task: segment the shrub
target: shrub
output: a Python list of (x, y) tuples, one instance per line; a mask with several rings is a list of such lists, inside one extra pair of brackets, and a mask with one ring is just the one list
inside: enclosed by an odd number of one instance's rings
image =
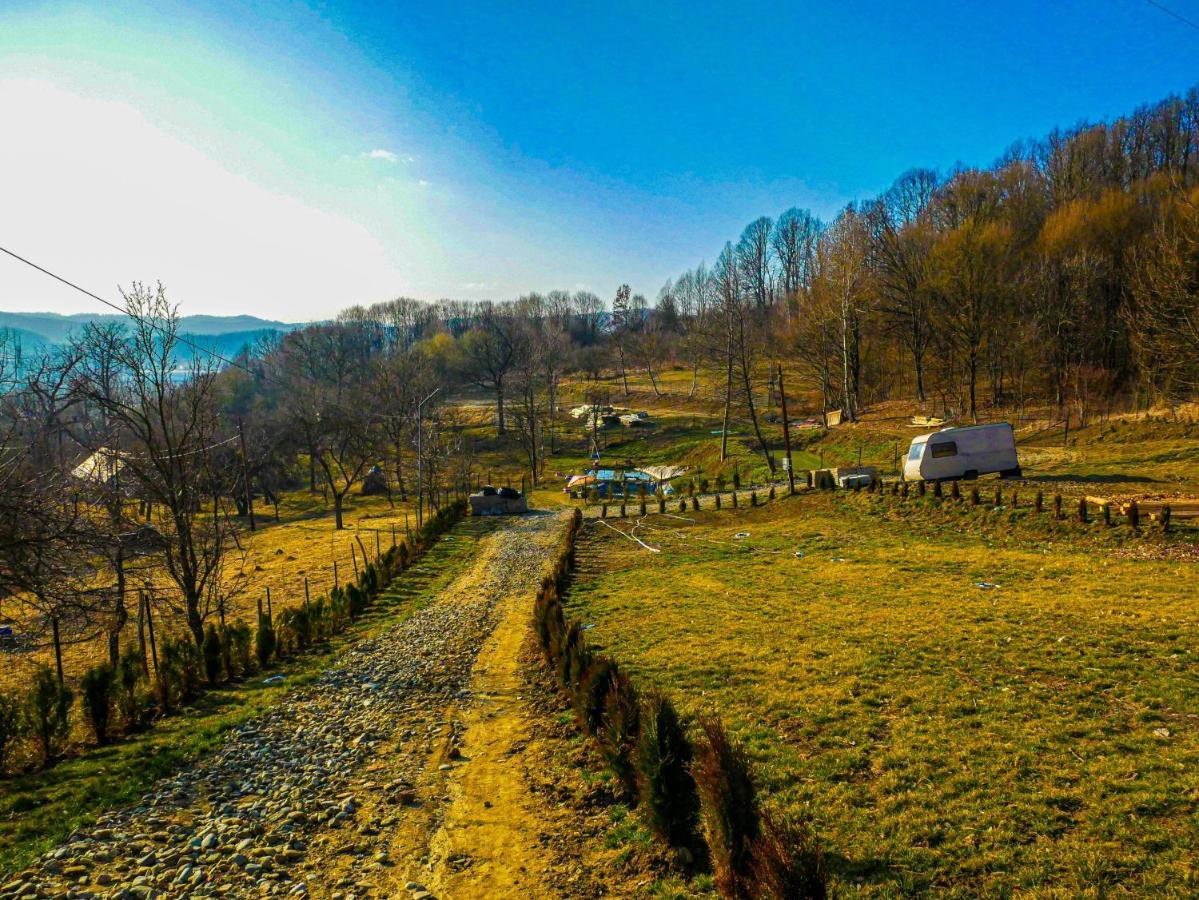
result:
[(700, 724), (705, 740), (693, 770), (701, 803), (701, 819), (711, 861), (715, 882), (723, 897), (753, 898), (751, 868), (753, 846), (761, 834), (755, 791), (744, 750), (729, 739), (720, 720), (713, 718), (702, 718)]
[(255, 635), (255, 654), (260, 668), (266, 669), (275, 653), (276, 647), (276, 638), (272, 622), (269, 616), (260, 613), (257, 629)]
[(715, 477), (715, 487), (718, 492), (723, 492), (726, 484), (726, 479), (722, 473), (718, 473)]
[(113, 669), (107, 663), (88, 669), (81, 680), (82, 708), (98, 745), (105, 745), (108, 741), (112, 699)]
[(701, 477), (699, 481), (699, 489), (701, 493), (708, 493), (710, 483), (708, 477)]
[(143, 655), (139, 651), (131, 650), (121, 655), (113, 676), (113, 684), (114, 700), (123, 728), (127, 731), (134, 729), (141, 720), (143, 700), (140, 687), (145, 677), (145, 664)]
[(777, 820), (766, 811), (761, 812), (761, 835), (753, 845), (750, 872), (753, 896), (773, 900), (824, 900), (828, 895), (826, 874), (822, 850), (806, 824), (797, 819)]
[(609, 657), (588, 655), (586, 667), (582, 667), (581, 675), (575, 681), (577, 688), (575, 692), (576, 707), (580, 720), (588, 732), (598, 736), (603, 725), (606, 700), (614, 679), (620, 674), (616, 665)]
[(222, 654), (226, 667), (226, 674), (229, 679), (250, 674), (252, 667), (251, 651), (252, 639), (252, 634), (248, 625), (240, 622), (232, 625), (228, 625), (221, 631), (222, 649)]
[(25, 706), (26, 727), (38, 742), (41, 750), (43, 764), (48, 765), (61, 751), (68, 734), (68, 713), (74, 699), (72, 692), (59, 682), (54, 672), (48, 666), (40, 665), (34, 674), (33, 685)]
[(739, 490), (741, 486), (741, 477), (738, 467), (734, 467), (732, 478), (733, 490)]
[(356, 585), (351, 583), (346, 588), (346, 594), (348, 605), (349, 616), (351, 621), (357, 620), (365, 610), (367, 605), (367, 598), (364, 592)]
[(312, 638), (312, 622), (309, 607), (301, 606), (293, 610), (292, 623), (296, 642), (300, 650), (306, 649), (310, 645)]
[(601, 750), (609, 766), (619, 779), (629, 797), (637, 798), (637, 784), (635, 755), (640, 729), (640, 709), (636, 691), (629, 677), (614, 667), (609, 679), (609, 690), (603, 701), (602, 722), (598, 733)]
[(662, 838), (673, 846), (695, 850), (701, 848), (697, 833), (700, 803), (695, 781), (691, 773), (693, 752), (682, 722), (672, 703), (665, 695), (656, 691), (648, 695), (640, 719), (641, 728), (636, 753), (638, 794), (650, 827)]
[(159, 658), (156, 686), (158, 698), (165, 711), (169, 711), (176, 703), (186, 703), (194, 697), (200, 688), (203, 663), (195, 644), (189, 637), (170, 638), (163, 642)]
[(215, 684), (219, 682), (223, 668), (222, 647), (219, 633), (215, 625), (209, 624), (202, 643), (202, 653), (204, 669), (209, 684)]
[(4, 771), (10, 749), (23, 732), (23, 723), (21, 713), (21, 705), (15, 696), (0, 692), (0, 775)]

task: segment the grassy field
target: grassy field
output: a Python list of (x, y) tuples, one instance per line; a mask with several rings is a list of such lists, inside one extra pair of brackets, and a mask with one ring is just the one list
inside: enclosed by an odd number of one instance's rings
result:
[[(236, 588), (227, 608), (228, 617), (252, 622), (258, 601), (269, 587), (275, 611), (303, 604), (305, 578), (313, 598), (333, 587), (335, 560), (342, 584), (354, 576), (354, 553), (363, 561), (359, 538), (372, 558), (375, 552), (376, 531), (383, 550), (390, 546), (393, 526), (400, 540), (404, 535), (406, 513), (415, 529), (415, 502), (389, 504), (385, 496), (364, 497), (355, 492), (348, 498), (344, 530), (335, 531), (332, 507), (320, 495), (300, 490), (283, 494), (277, 523), (270, 507), (259, 506), (256, 512), (256, 532), (245, 527), (239, 537), (244, 552), (230, 549), (224, 575), (227, 583)], [(91, 625), (76, 632), (64, 628), (64, 673), (74, 683), (88, 668), (108, 659), (106, 639), (97, 627)], [(29, 652), (0, 651), (0, 689), (20, 689), (27, 684), (32, 668), (39, 663), (54, 664), (48, 636), (40, 633)], [(122, 634), (122, 646), (136, 639), (137, 591), (147, 583), (161, 591), (164, 598), (178, 595), (162, 569), (139, 570), (135, 562), (129, 576), (129, 620)], [(17, 599), (8, 599), (0, 607), (0, 621), (16, 621), (18, 633), (36, 629)], [(154, 627), (161, 641), (161, 633), (182, 630), (182, 617), (171, 615), (160, 603)]]
[(429, 550), (415, 565), (394, 581), (362, 618), (341, 635), (309, 653), (282, 663), (271, 674), (284, 674), (284, 683), (266, 684), (262, 675), (205, 692), (197, 703), (161, 721), (145, 733), (65, 761), (47, 771), (0, 780), (0, 874), (19, 869), (32, 858), (105, 810), (134, 802), (154, 781), (198, 759), (221, 743), (227, 731), (288, 696), (289, 692), (312, 681), (328, 667), (339, 649), (391, 625), (419, 609), (474, 562), (478, 539), (495, 527), (495, 520), (466, 519)]
[(1199, 617), (1199, 584), (1192, 563), (1127, 558), (1120, 533), (1090, 538), (1067, 527), (1012, 532), (974, 520), (959, 523), (879, 514), (877, 497), (804, 495), (758, 509), (650, 519), (638, 535), (662, 551), (652, 554), (606, 527), (587, 525), (580, 550), (580, 573), (568, 597), (573, 615), (592, 625), (587, 637), (630, 666), (639, 677), (662, 684), (688, 712), (719, 711), (751, 752), (771, 804), (809, 815), (828, 850), (836, 891), (883, 897), (937, 889), (958, 896), (1025, 892), (1062, 896), (1098, 896), (1113, 892), (1194, 894), (1199, 888), (1192, 852), (1199, 840), (1199, 682), (1194, 634)]

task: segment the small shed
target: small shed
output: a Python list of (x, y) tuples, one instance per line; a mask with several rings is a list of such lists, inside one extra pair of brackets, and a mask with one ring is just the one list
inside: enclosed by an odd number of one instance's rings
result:
[(122, 471), (126, 468), (125, 453), (115, 449), (102, 447), (88, 456), (72, 470), (72, 476), (76, 479), (94, 486), (113, 487), (119, 482)]

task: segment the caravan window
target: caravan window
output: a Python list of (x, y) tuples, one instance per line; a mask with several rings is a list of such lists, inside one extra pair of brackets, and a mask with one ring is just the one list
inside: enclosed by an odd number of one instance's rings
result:
[(913, 443), (909, 452), (908, 459), (912, 461), (918, 461), (926, 445), (925, 441), (920, 443)]
[(957, 451), (956, 442), (951, 441), (933, 444), (931, 454), (933, 458), (940, 458), (951, 457), (957, 455)]

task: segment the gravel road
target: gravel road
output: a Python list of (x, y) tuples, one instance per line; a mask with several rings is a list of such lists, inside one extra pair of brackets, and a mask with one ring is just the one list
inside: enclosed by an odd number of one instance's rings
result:
[(513, 591), (533, 591), (548, 550), (565, 522), (562, 516), (544, 514), (515, 519), (482, 539), (473, 567), (418, 613), (343, 652), (326, 673), (263, 715), (235, 730), (219, 751), (199, 765), (160, 782), (134, 807), (104, 815), (95, 825), (81, 830), (0, 889), (0, 898), (217, 896), (432, 897), (415, 878), (426, 863), (418, 841), (410, 842), (414, 859), (395, 859), (395, 833), (417, 822), (423, 831), (436, 826), (439, 808), (446, 800), (444, 782), (457, 757), (457, 708), (470, 703), (471, 671), (480, 647), (495, 627), (497, 602)]

